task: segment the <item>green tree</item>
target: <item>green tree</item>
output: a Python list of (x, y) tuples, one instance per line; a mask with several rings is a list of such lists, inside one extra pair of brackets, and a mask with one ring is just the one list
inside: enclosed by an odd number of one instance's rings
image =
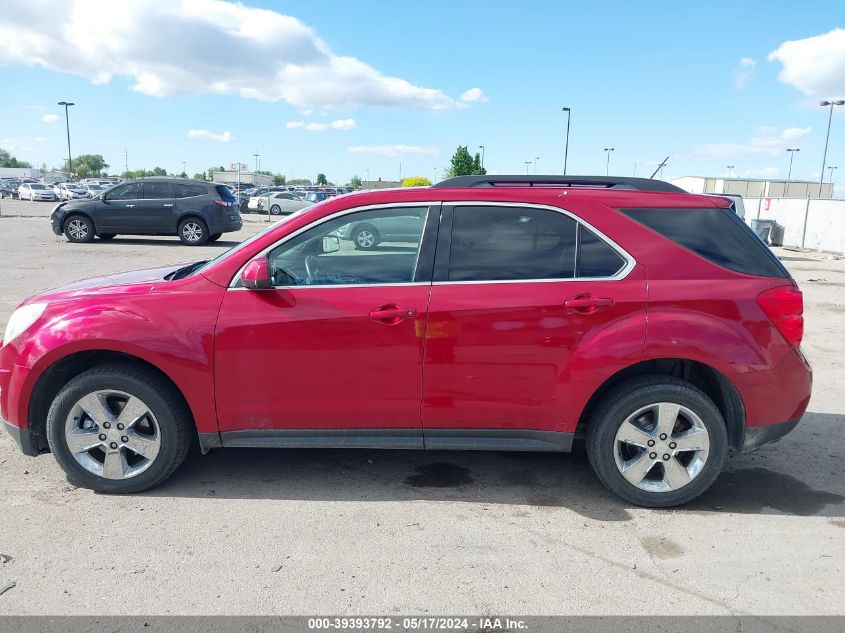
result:
[(6, 150), (0, 148), (0, 167), (7, 168), (31, 168), (31, 164), (25, 161), (22, 161), (13, 156)]
[[(73, 173), (77, 174), (80, 178), (87, 178), (99, 176), (107, 171), (109, 166), (104, 160), (103, 156), (99, 154), (87, 154), (78, 156), (73, 159)], [(64, 160), (62, 171), (66, 172), (70, 171), (68, 161)]]
[(402, 180), (402, 187), (418, 187), (431, 186), (431, 181), (424, 177), (418, 176), (413, 177), (407, 177)]
[(206, 172), (199, 172), (194, 174), (193, 179), (198, 180), (202, 180), (203, 182), (206, 178)]
[(451, 160), (451, 166), (450, 175), (455, 176), (470, 175), (474, 173), (474, 161), (468, 150), (467, 146), (459, 146), (456, 151)]
[(305, 186), (310, 186), (314, 183), (309, 179), (295, 178), (297, 179), (291, 179), (287, 181), (288, 185), (296, 186), (300, 185)]
[(181, 178), (185, 179), (188, 177), (186, 172), (183, 171), (178, 175), (180, 179)]
[(356, 189), (362, 188), (362, 179), (357, 175), (353, 175), (348, 184), (349, 187)]
[(318, 173), (316, 181), (317, 186), (318, 185), (327, 185), (328, 183), (326, 176), (322, 173)]
[(477, 152), (474, 157), (473, 162), (473, 175), (486, 175), (486, 169), (481, 166), (481, 158), (480, 153)]

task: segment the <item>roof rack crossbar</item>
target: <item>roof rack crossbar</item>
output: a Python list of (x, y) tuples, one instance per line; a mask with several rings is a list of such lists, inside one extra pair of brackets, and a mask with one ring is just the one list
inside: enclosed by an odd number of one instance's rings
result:
[(469, 175), (453, 177), (435, 184), (433, 188), (468, 188), (506, 186), (510, 185), (550, 187), (548, 186), (599, 188), (656, 192), (684, 193), (683, 189), (664, 181), (644, 178), (622, 177), (537, 175), (533, 176), (511, 175)]

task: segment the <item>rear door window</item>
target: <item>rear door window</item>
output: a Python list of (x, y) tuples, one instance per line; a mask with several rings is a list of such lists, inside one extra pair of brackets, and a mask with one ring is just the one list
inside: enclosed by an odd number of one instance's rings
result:
[(173, 198), (184, 198), (204, 195), (207, 191), (206, 188), (200, 185), (195, 185), (180, 183), (172, 183)]
[(579, 234), (579, 249), (575, 276), (581, 278), (596, 278), (613, 277), (627, 264), (624, 258), (588, 228), (579, 224), (578, 230)]
[(768, 248), (735, 213), (726, 209), (620, 209), (622, 213), (687, 249), (722, 267), (744, 274), (768, 277), (790, 278), (789, 274), (780, 262)]
[(170, 183), (164, 182), (146, 182), (143, 187), (144, 199), (166, 199), (171, 198)]

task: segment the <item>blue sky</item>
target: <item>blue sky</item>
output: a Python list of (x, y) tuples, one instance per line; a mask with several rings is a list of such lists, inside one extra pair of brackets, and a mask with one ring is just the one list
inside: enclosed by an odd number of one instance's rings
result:
[[(573, 108), (568, 173), (604, 174), (606, 147), (613, 147), (610, 173), (649, 175), (659, 160), (671, 155), (663, 176), (726, 174), (730, 164), (737, 175), (786, 177), (789, 147), (799, 147), (793, 178), (818, 178), (827, 119), (818, 99), (845, 96), (845, 30), (845, 3), (716, 2), (703, 6), (663, 2), (425, 2), (247, 2), (244, 7), (268, 9), (295, 21), (214, 0), (138, 2), (132, 9), (75, 1), (13, 0), (0, 19), (0, 146), (37, 165), (58, 166), (67, 154), (63, 113), (55, 102), (70, 99), (72, 154), (102, 153), (114, 172), (122, 171), (126, 147), (130, 169), (159, 165), (177, 173), (185, 160), (188, 173), (238, 160), (254, 165), (253, 153), (260, 153), (261, 168), (312, 179), (319, 170), (340, 184), (354, 174), (389, 180), (401, 174), (432, 176), (443, 169), (457, 145), (484, 146), (487, 169), (499, 173), (524, 173), (525, 163), (538, 157), (538, 173), (558, 173), (562, 170), (565, 118), (561, 106)], [(845, 106), (834, 115), (828, 164), (845, 166)], [(275, 72), (287, 63), (297, 68)]]

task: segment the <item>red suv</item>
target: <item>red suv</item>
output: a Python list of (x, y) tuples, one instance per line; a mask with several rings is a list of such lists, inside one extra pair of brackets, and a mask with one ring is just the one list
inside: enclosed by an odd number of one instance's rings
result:
[[(595, 471), (606, 486), (631, 503), (662, 508), (687, 502), (706, 490), (718, 476), (728, 450), (752, 450), (789, 432), (805, 412), (811, 393), (811, 370), (799, 347), (803, 330), (801, 292), (779, 261), (733, 212), (727, 199), (688, 194), (662, 181), (639, 179), (557, 177), (473, 176), (452, 179), (430, 188), (368, 192), (335, 198), (297, 213), (210, 261), (88, 280), (26, 299), (11, 317), (0, 354), (0, 413), (24, 453), (34, 455), (50, 450), (73, 482), (102, 492), (135, 493), (164, 481), (180, 464), (195, 439), (204, 453), (216, 447), (357, 447), (395, 449), (567, 451), (582, 437)], [(375, 248), (362, 250), (340, 237), (349, 226), (366, 227), (378, 239)], [(418, 227), (381, 240), (378, 233), (396, 225)]]

